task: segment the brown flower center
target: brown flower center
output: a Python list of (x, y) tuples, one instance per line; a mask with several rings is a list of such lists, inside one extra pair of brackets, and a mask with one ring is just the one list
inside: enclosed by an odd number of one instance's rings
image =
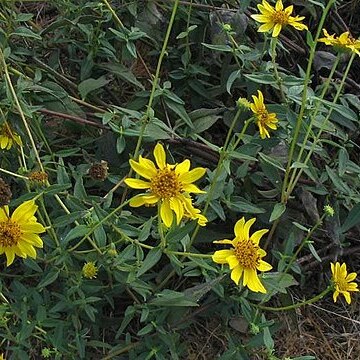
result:
[(269, 115), (267, 110), (265, 108), (264, 110), (258, 111), (257, 115), (258, 123), (259, 121), (261, 125), (264, 126), (267, 124)]
[(19, 225), (11, 220), (9, 219), (10, 220), (0, 222), (0, 245), (3, 247), (10, 247), (15, 246), (19, 243), (20, 237), (22, 233)]
[(277, 24), (285, 25), (289, 23), (289, 15), (287, 14), (283, 11), (276, 11), (272, 16), (272, 21)]
[(244, 241), (239, 241), (235, 246), (235, 255), (237, 258), (241, 267), (246, 268), (255, 269), (259, 265), (260, 259), (258, 252), (259, 247), (256, 245), (250, 240), (242, 240)]
[(181, 185), (179, 181), (178, 182), (178, 177), (174, 170), (166, 168), (158, 170), (156, 175), (151, 179), (151, 183), (150, 190), (161, 198), (164, 199), (168, 199), (176, 196), (180, 194), (181, 190)]

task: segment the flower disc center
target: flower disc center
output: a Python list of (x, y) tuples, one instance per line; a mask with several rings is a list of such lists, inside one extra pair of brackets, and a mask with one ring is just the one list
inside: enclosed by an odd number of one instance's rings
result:
[(235, 255), (237, 258), (241, 267), (245, 268), (256, 269), (256, 268), (259, 264), (260, 257), (258, 253), (259, 246), (255, 245), (251, 240), (245, 240), (243, 241), (239, 241), (235, 246)]
[(273, 19), (272, 19), (274, 23), (284, 25), (288, 24), (289, 20), (289, 15), (288, 15), (283, 11), (276, 11), (273, 15)]
[(166, 168), (158, 170), (156, 175), (151, 180), (151, 186), (150, 188), (152, 192), (158, 196), (163, 199), (167, 199), (179, 195), (181, 191), (181, 185), (178, 180), (178, 177), (174, 170)]
[(10, 220), (0, 222), (0, 245), (3, 247), (9, 247), (16, 246), (20, 240), (21, 232), (20, 226), (16, 223), (12, 221), (9, 219)]

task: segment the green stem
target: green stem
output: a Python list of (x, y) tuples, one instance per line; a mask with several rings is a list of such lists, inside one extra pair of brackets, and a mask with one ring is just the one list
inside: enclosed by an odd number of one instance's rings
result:
[(271, 57), (274, 73), (277, 84), (279, 88), (280, 94), (280, 95), (282, 102), (286, 102), (286, 98), (282, 87), (282, 80), (280, 76), (278, 71), (278, 67), (276, 61), (277, 54), (276, 51), (276, 47), (278, 43), (278, 39), (277, 37), (271, 39)]
[(281, 202), (284, 204), (287, 202), (286, 191), (288, 184), (289, 174), (291, 169), (292, 161), (299, 134), (301, 127), (306, 106), (307, 98), (307, 88), (310, 81), (312, 66), (315, 54), (316, 46), (326, 17), (332, 5), (334, 4), (335, 0), (330, 0), (327, 5), (323, 12), (318, 26), (316, 35), (314, 40), (311, 45), (308, 64), (306, 73), (304, 81), (304, 87), (301, 105), (298, 117), (296, 123), (293, 137), (290, 148), (289, 155), (282, 188)]
[(284, 275), (288, 272), (294, 262), (301, 251), (317, 228), (322, 224), (324, 217), (325, 219), (326, 214), (324, 213), (317, 222), (308, 233), (304, 238), (291, 258), (284, 271), (283, 274)]
[[(229, 151), (228, 152), (230, 142), (234, 128), (240, 116), (242, 110), (243, 109), (239, 108), (234, 118), (228, 131), (226, 139), (224, 143), (223, 149), (221, 150), (219, 159), (210, 187), (208, 191), (203, 211), (203, 215), (205, 216), (211, 201), (217, 180), (221, 173), (222, 165), (224, 161), (228, 155)], [(241, 132), (238, 136), (234, 148), (237, 146), (242, 139), (249, 124), (251, 119), (245, 122)], [(192, 244), (196, 237), (199, 230), (200, 226), (201, 225), (197, 224), (190, 241), (189, 248), (190, 249)]]
[(314, 303), (321, 299), (330, 292), (333, 288), (333, 286), (328, 286), (324, 291), (310, 299), (300, 302), (288, 306), (280, 307), (267, 307), (267, 306), (252, 304), (256, 307), (263, 310), (272, 311), (284, 311), (296, 309), (300, 307)]
[[(296, 161), (299, 162), (301, 161), (301, 158), (312, 129), (312, 126), (315, 120), (321, 105), (321, 100), (324, 99), (325, 94), (326, 94), (330, 84), (332, 78), (335, 72), (340, 60), (340, 55), (339, 53), (333, 65), (330, 73), (326, 81), (323, 89), (319, 99), (316, 104), (316, 106), (313, 112), (311, 113), (310, 120), (306, 134), (304, 138)], [(290, 184), (292, 184), (296, 175), (296, 173), (297, 169), (293, 169), (289, 183)]]
[(44, 172), (44, 170), (38, 151), (29, 126), (22, 109), (15, 90), (12, 83), (8, 70), (8, 67), (6, 62), (1, 47), (0, 50), (0, 57), (6, 80), (6, 82), (9, 88), (11, 93), (17, 109), (22, 120), (25, 128), (28, 135), (37, 161), (40, 169)]
[[(357, 54), (353, 53), (349, 61), (339, 86), (336, 94), (329, 110), (326, 117), (322, 122), (321, 126), (317, 135), (314, 140), (312, 145), (305, 159), (303, 164), (306, 165), (310, 159), (313, 153), (323, 131), (332, 113), (334, 106), (337, 102), (338, 98), (339, 98), (350, 70), (351, 66), (356, 55)], [(304, 170), (304, 168), (300, 168), (296, 177), (292, 183), (289, 183), (288, 188), (286, 193), (287, 199), (291, 194)]]

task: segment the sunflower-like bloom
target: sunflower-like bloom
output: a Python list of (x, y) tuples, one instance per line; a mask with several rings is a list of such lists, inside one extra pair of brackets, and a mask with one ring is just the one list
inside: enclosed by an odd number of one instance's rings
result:
[(6, 205), (0, 208), (0, 254), (5, 253), (7, 260), (7, 266), (12, 264), (16, 255), (25, 258), (29, 257), (36, 258), (36, 251), (34, 247), (41, 248), (43, 247), (43, 243), (38, 234), (45, 232), (45, 228), (39, 223), (37, 221), (36, 217), (34, 216), (38, 208), (33, 200), (25, 202), (15, 209), (10, 218), (8, 205)]
[(352, 37), (349, 32), (345, 32), (341, 34), (338, 38), (335, 34), (331, 35), (330, 36), (326, 29), (322, 29), (325, 37), (324, 38), (320, 38), (318, 41), (334, 47), (337, 51), (341, 52), (348, 51), (354, 52), (360, 56), (360, 40), (358, 40)]
[(137, 207), (144, 205), (153, 205), (158, 203), (160, 207), (160, 215), (165, 226), (170, 227), (173, 221), (173, 212), (176, 216), (177, 224), (179, 224), (183, 217), (187, 217), (198, 220), (199, 225), (204, 225), (206, 218), (199, 214), (199, 210), (194, 208), (189, 193), (206, 193), (192, 183), (201, 178), (206, 172), (206, 168), (198, 167), (190, 170), (190, 160), (187, 159), (180, 163), (175, 165), (167, 164), (165, 151), (162, 145), (158, 143), (155, 147), (154, 154), (156, 165), (150, 160), (140, 156), (138, 161), (130, 160), (130, 166), (134, 171), (148, 181), (132, 178), (125, 179), (125, 182), (129, 187), (137, 189), (148, 189), (148, 193), (137, 195), (130, 200), (130, 206)]
[(339, 262), (334, 263), (336, 264), (331, 263), (332, 280), (335, 286), (335, 290), (333, 294), (333, 299), (335, 303), (337, 301), (337, 297), (341, 294), (345, 297), (346, 302), (349, 304), (351, 303), (351, 299), (350, 292), (355, 292), (359, 291), (358, 286), (359, 285), (352, 281), (356, 279), (357, 274), (355, 272), (347, 274), (346, 264), (344, 262), (341, 266)]
[(266, 0), (263, 0), (262, 3), (257, 5), (258, 9), (261, 14), (250, 15), (256, 22), (264, 23), (259, 27), (258, 32), (267, 32), (272, 30), (272, 37), (277, 37), (284, 26), (288, 25), (292, 26), (297, 30), (304, 30), (309, 28), (305, 25), (300, 22), (305, 18), (302, 16), (291, 16), (293, 9), (293, 5), (289, 6), (284, 9), (283, 5), (282, 0), (278, 0), (275, 5), (275, 8), (270, 5)]
[(228, 264), (231, 270), (231, 279), (238, 285), (242, 276), (243, 278), (243, 285), (248, 287), (252, 291), (257, 292), (266, 293), (266, 290), (258, 277), (257, 270), (262, 271), (268, 271), (272, 269), (271, 265), (261, 259), (267, 254), (264, 250), (259, 247), (260, 238), (269, 231), (266, 229), (258, 230), (250, 236), (249, 232), (251, 227), (257, 218), (253, 218), (245, 222), (244, 217), (237, 221), (234, 228), (235, 236), (234, 240), (223, 240), (215, 241), (215, 243), (228, 244), (232, 245), (233, 249), (220, 250), (215, 252), (212, 257), (213, 261), (220, 264)]
[(258, 97), (252, 95), (254, 103), (251, 104), (250, 107), (256, 118), (256, 123), (259, 128), (260, 136), (263, 140), (266, 137), (270, 138), (270, 135), (267, 129), (267, 127), (273, 130), (277, 129), (278, 120), (275, 113), (269, 113), (264, 103), (264, 98), (262, 92), (258, 89)]
[(10, 127), (7, 122), (6, 122), (1, 125), (0, 126), (0, 149), (2, 149), (9, 150), (13, 145), (15, 142), (18, 146), (22, 146), (22, 142), (20, 136), (15, 132)]

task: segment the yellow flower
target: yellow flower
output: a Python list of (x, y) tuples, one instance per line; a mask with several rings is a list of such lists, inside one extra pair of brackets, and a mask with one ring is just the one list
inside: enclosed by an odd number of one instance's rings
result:
[(98, 270), (94, 262), (86, 262), (83, 267), (82, 269), (82, 273), (85, 278), (91, 279), (96, 278)]
[(331, 263), (332, 278), (335, 288), (333, 295), (333, 299), (335, 303), (337, 301), (337, 297), (341, 294), (345, 297), (346, 302), (349, 304), (351, 303), (351, 299), (350, 292), (354, 292), (359, 291), (358, 286), (355, 282), (351, 282), (356, 278), (357, 274), (355, 272), (347, 274), (346, 264), (344, 262), (341, 266), (339, 262), (334, 263), (336, 264)]
[(228, 244), (232, 245), (234, 249), (230, 249), (216, 251), (212, 257), (213, 261), (220, 264), (228, 264), (231, 270), (231, 279), (238, 285), (242, 276), (243, 278), (243, 286), (247, 286), (252, 291), (257, 292), (266, 293), (266, 290), (258, 277), (257, 270), (262, 271), (268, 271), (272, 269), (271, 265), (261, 259), (267, 254), (264, 250), (259, 247), (260, 238), (269, 231), (266, 229), (258, 230), (250, 236), (249, 234), (250, 228), (257, 219), (253, 218), (245, 222), (244, 216), (236, 223), (234, 228), (235, 236), (234, 240), (226, 240), (215, 241), (215, 243)]
[(258, 4), (257, 6), (261, 14), (250, 15), (252, 18), (258, 22), (263, 23), (258, 30), (260, 32), (267, 32), (272, 30), (272, 37), (277, 37), (284, 26), (289, 25), (293, 26), (296, 29), (301, 31), (302, 30), (308, 29), (306, 25), (300, 22), (305, 18), (302, 16), (291, 16), (293, 9), (293, 5), (289, 6), (284, 9), (283, 5), (282, 0), (278, 0), (275, 5), (275, 8), (270, 5), (266, 0), (262, 0), (262, 4)]
[(34, 216), (38, 208), (33, 200), (25, 202), (15, 209), (10, 218), (9, 213), (9, 209), (7, 205), (0, 208), (0, 254), (5, 253), (7, 260), (7, 266), (12, 264), (16, 255), (25, 258), (28, 256), (32, 258), (36, 258), (36, 251), (33, 247), (42, 248), (44, 244), (38, 234), (45, 232), (45, 228), (39, 223), (37, 221), (36, 217)]
[[(173, 221), (173, 211), (175, 214), (178, 225), (182, 218), (195, 213), (188, 193), (205, 193), (192, 183), (201, 178), (205, 174), (206, 169), (199, 167), (190, 170), (190, 160), (187, 159), (179, 164), (173, 165), (167, 164), (165, 150), (161, 144), (157, 144), (154, 150), (154, 154), (156, 165), (150, 160), (140, 156), (138, 161), (130, 160), (130, 166), (134, 171), (148, 181), (132, 178), (125, 179), (125, 182), (129, 187), (137, 189), (148, 189), (147, 193), (138, 195), (134, 197), (130, 200), (130, 206), (137, 207), (144, 205), (153, 205), (159, 202), (160, 210), (160, 216), (166, 227), (170, 227)], [(189, 217), (200, 220), (198, 215)]]
[(260, 136), (263, 140), (266, 137), (270, 138), (270, 135), (267, 129), (267, 127), (273, 130), (277, 129), (277, 125), (278, 120), (275, 113), (269, 113), (264, 103), (264, 98), (262, 92), (258, 89), (258, 97), (252, 94), (253, 102), (250, 107), (256, 118), (257, 118), (256, 123), (259, 128)]
[(343, 33), (338, 37), (337, 38), (335, 34), (331, 35), (330, 36), (326, 29), (322, 29), (325, 37), (324, 38), (320, 38), (318, 41), (334, 47), (336, 50), (341, 51), (347, 51), (349, 50), (359, 55), (360, 57), (360, 40), (355, 39), (351, 36), (349, 32), (345, 32)]
[(2, 149), (9, 150), (13, 145), (15, 143), (20, 146), (22, 146), (22, 142), (20, 136), (15, 132), (10, 127), (7, 122), (4, 122), (0, 127), (0, 148)]

